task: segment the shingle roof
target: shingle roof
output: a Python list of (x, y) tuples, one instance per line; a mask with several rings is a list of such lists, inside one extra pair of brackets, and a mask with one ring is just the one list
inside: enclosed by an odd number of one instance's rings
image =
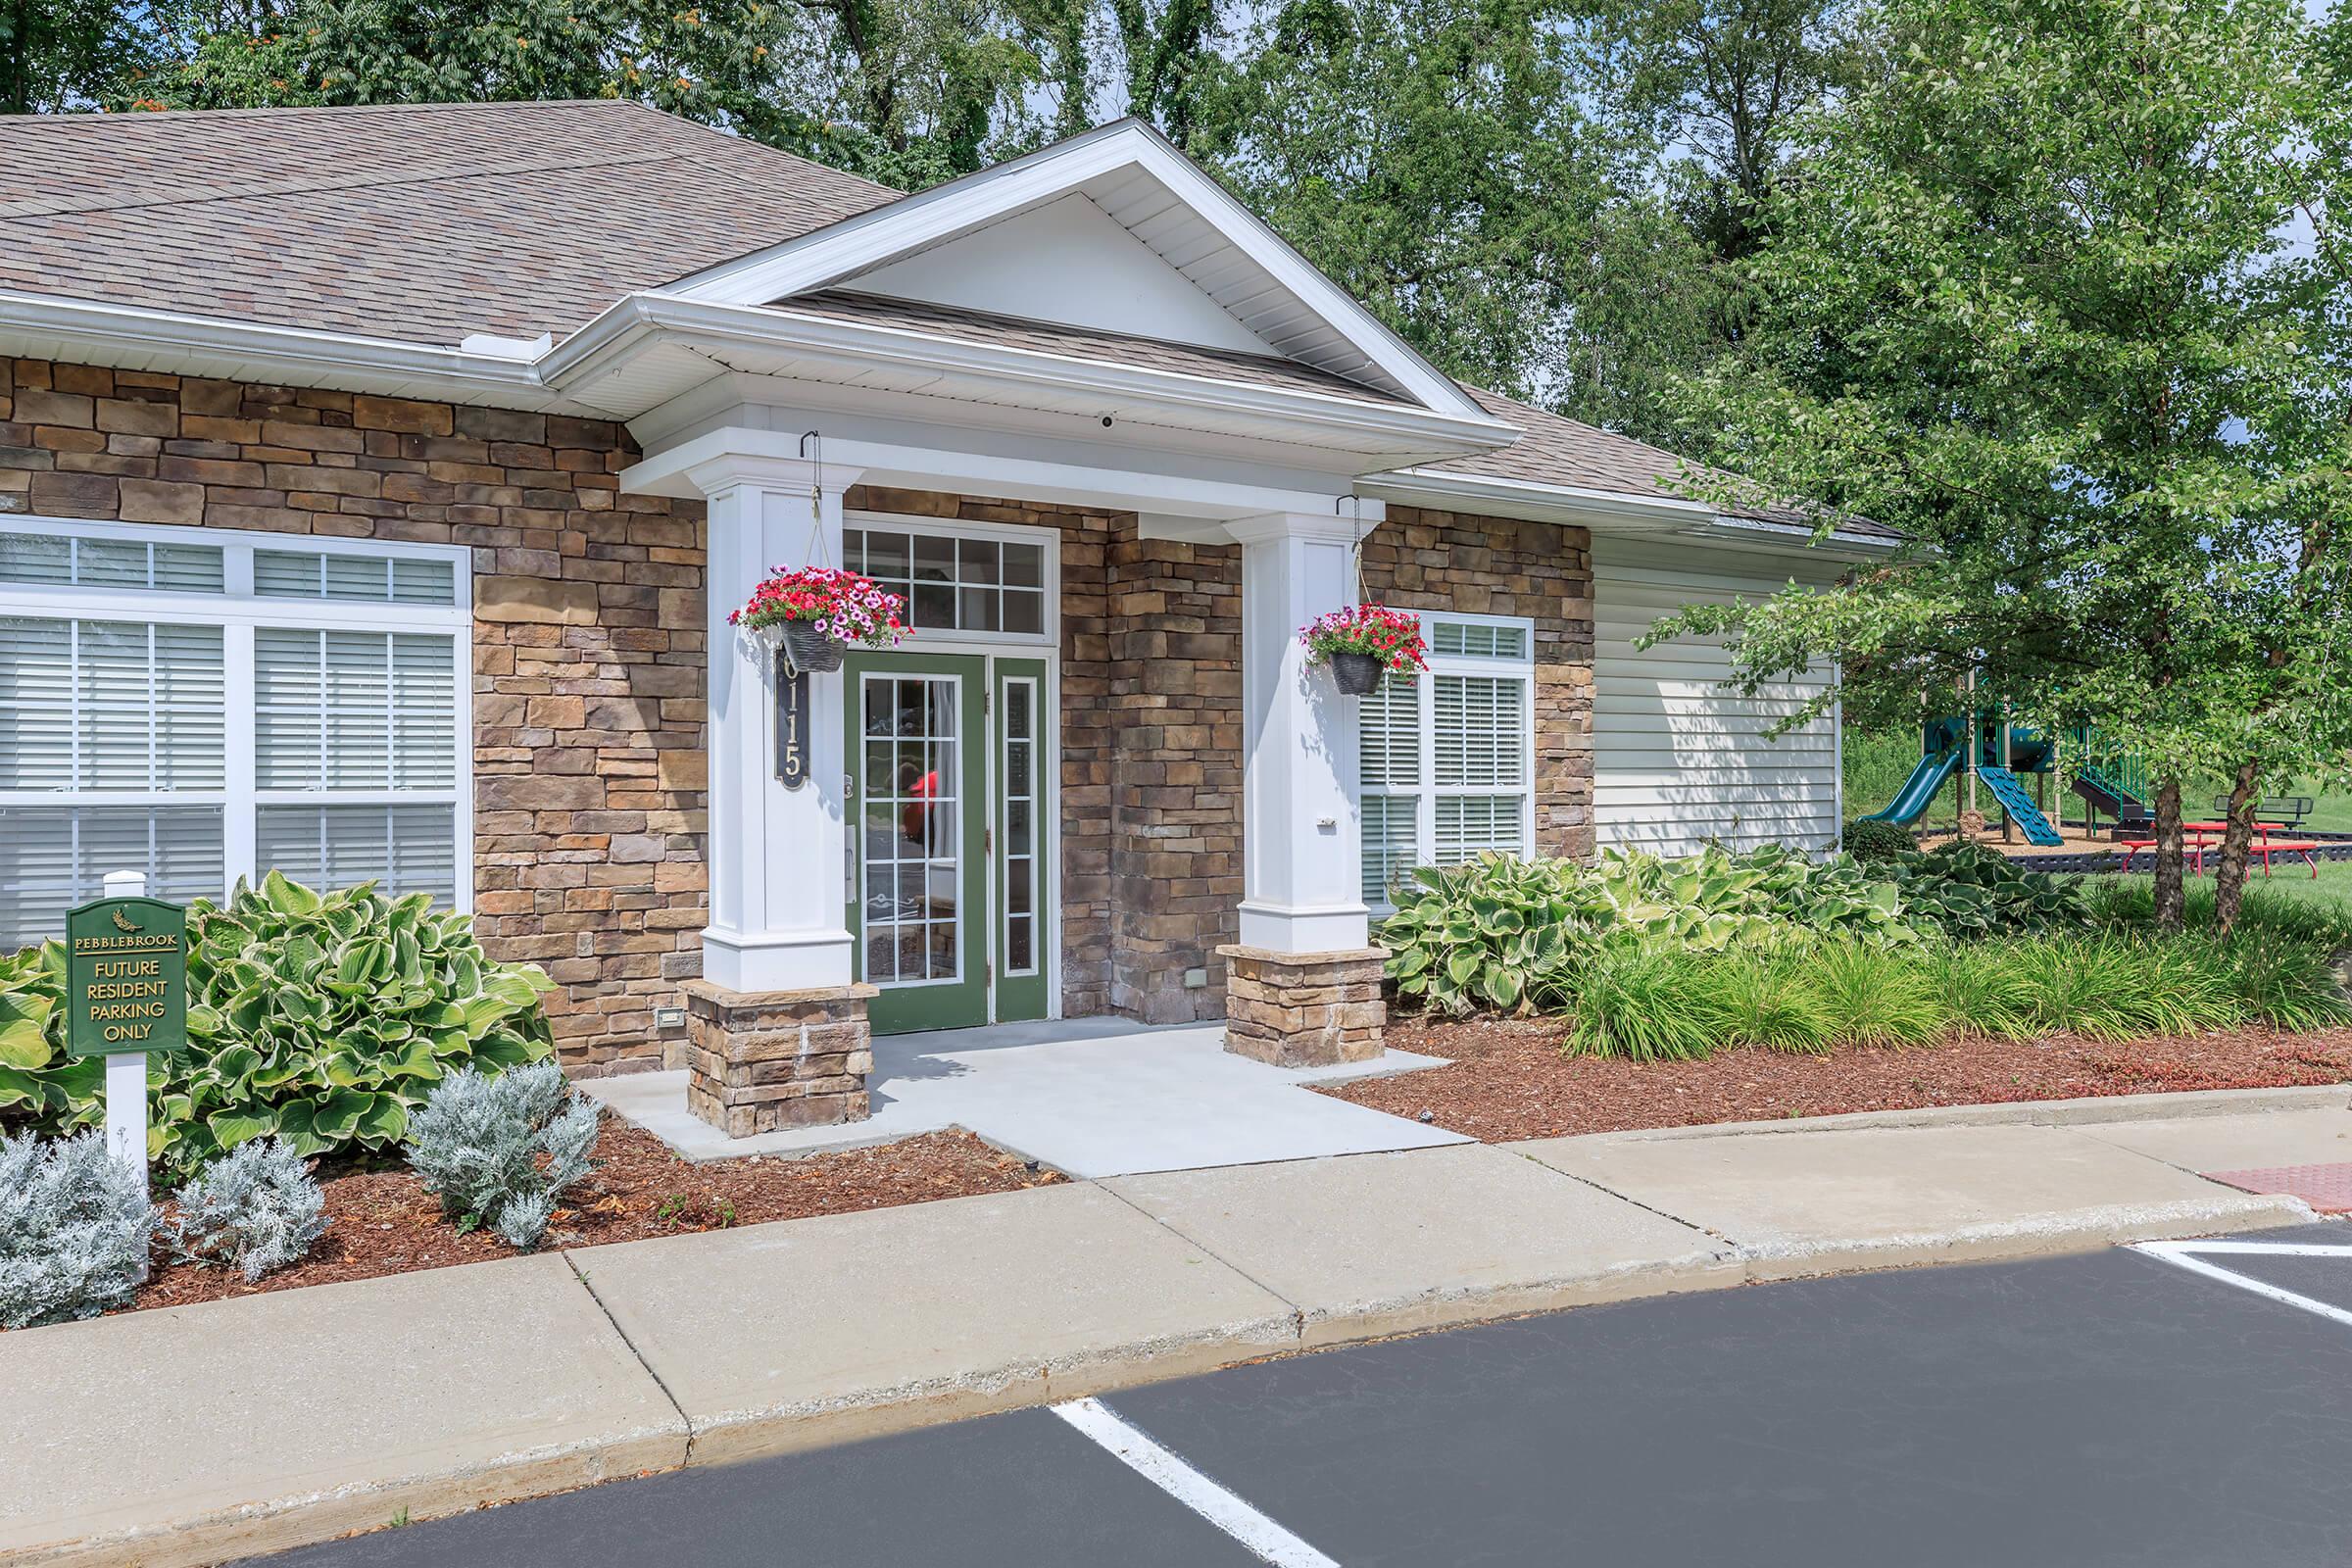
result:
[[(1563, 485), (1649, 497), (1687, 496), (1683, 460), (1662, 449), (1569, 418), (1496, 393), (1465, 384), (1463, 388), (1489, 412), (1525, 431), (1516, 443), (1495, 451), (1424, 465), (1425, 470), (1541, 484)], [(1727, 514), (1809, 529), (1814, 517), (1791, 507), (1724, 507)], [(1893, 530), (1863, 518), (1840, 518), (1838, 532), (1891, 539), (1901, 537)]]
[(0, 288), (447, 345), (473, 331), (526, 337), (571, 331), (618, 298), (899, 199), (901, 193), (765, 146), (631, 104), (585, 101), (0, 118)]
[(1387, 393), (1286, 358), (1178, 343), (1109, 330), (1051, 323), (965, 308), (890, 298), (838, 289), (782, 299), (770, 308), (904, 328), (956, 340), (1031, 350), (1231, 381), (1345, 397), (1360, 402), (1398, 403)]

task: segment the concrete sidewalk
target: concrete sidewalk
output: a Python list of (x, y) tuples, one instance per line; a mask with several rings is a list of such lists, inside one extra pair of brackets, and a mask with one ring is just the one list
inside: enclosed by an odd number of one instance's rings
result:
[(1171, 1377), (1275, 1353), (1538, 1310), (1851, 1269), (2005, 1257), (2310, 1221), (2300, 1201), (2221, 1187), (2197, 1170), (2340, 1162), (2352, 1145), (2346, 1090), (2152, 1097), (2145, 1119), (2118, 1115), (2115, 1101), (2074, 1122), (2048, 1105), (1901, 1114), (1908, 1126), (1862, 1118), (1478, 1145), (1128, 1177), (471, 1265), (0, 1335), (0, 1561), (200, 1564), (633, 1474), (808, 1446)]

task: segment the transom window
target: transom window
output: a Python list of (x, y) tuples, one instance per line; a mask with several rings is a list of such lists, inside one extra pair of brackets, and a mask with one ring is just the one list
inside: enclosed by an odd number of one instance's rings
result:
[(843, 530), (844, 565), (866, 575), (906, 601), (908, 623), (917, 629), (1039, 635), (1047, 629), (1047, 552), (1043, 543), (960, 534), (946, 534), (869, 524)]
[(1374, 695), (1358, 700), (1362, 823), (1362, 891), (1367, 904), (1386, 908), (1391, 888), (1420, 865), (1451, 865), (1490, 850), (1521, 856), (1532, 854), (1533, 625), (1523, 620), (1424, 614), (1422, 631), (1431, 651), (1428, 672), (1416, 677), (1388, 677)]
[(221, 897), (235, 880), (274, 869), (317, 886), (343, 886), (371, 879), (464, 908), (471, 892), (461, 870), (470, 770), (466, 552), (422, 546), (286, 547), (284, 540), (223, 532), (21, 519), (0, 524), (0, 952), (61, 934), (65, 910), (99, 894), (108, 871), (141, 869), (160, 898)]

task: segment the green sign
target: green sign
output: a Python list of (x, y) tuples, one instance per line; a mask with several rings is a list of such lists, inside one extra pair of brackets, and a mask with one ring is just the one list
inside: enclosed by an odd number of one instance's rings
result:
[(98, 900), (70, 911), (68, 918), (68, 1032), (70, 1053), (79, 1055), (176, 1051), (186, 1044), (185, 912), (181, 906), (146, 898)]

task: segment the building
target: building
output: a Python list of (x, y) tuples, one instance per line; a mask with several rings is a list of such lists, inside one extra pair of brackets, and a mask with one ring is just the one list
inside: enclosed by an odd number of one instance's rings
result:
[[(469, 908), (494, 952), (544, 965), (564, 1058), (578, 1072), (691, 1063), (699, 1111), (737, 1132), (862, 1114), (865, 1031), (1053, 1015), (1228, 1020), (1234, 1047), (1279, 1061), (1377, 1052), (1382, 1018), (1367, 914), (1399, 869), (1490, 850), (1581, 857), (1599, 845), (1832, 840), (1839, 820), (1835, 724), (1763, 735), (1791, 689), (1749, 703), (1720, 693), (1721, 649), (1633, 640), (1676, 604), (1821, 579), (1887, 540), (1866, 529), (1812, 552), (1793, 517), (1731, 514), (1675, 493), (1673, 457), (1447, 379), (1146, 127), (1123, 122), (913, 197), (629, 104), (548, 103), (0, 119), (0, 160), (20, 176), (0, 206), (0, 942), (38, 939), (110, 869), (138, 866), (166, 896), (211, 895), (269, 866), (329, 885), (374, 877)], [(778, 780), (776, 680), (724, 619), (769, 566), (813, 562), (852, 564), (906, 591), (917, 635), (807, 685), (808, 780)], [(1300, 669), (1299, 625), (1363, 596), (1422, 614), (1434, 670), (1359, 703)]]

